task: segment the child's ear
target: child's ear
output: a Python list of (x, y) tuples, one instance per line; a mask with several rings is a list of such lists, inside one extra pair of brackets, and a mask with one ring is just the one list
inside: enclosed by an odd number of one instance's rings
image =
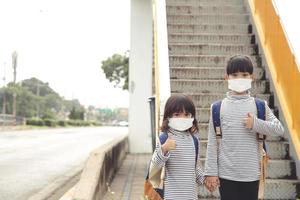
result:
[(229, 78), (229, 77), (226, 73), (224, 76), (225, 81), (226, 80), (230, 79)]
[(253, 74), (251, 74), (250, 77), (254, 82), (255, 79), (255, 75)]

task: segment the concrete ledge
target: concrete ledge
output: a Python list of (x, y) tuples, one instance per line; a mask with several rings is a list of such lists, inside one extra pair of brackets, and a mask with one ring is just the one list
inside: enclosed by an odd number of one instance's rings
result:
[(107, 183), (111, 182), (118, 169), (121, 165), (128, 151), (128, 135), (123, 137), (115, 140), (97, 149), (91, 153), (88, 159), (85, 167), (81, 175), (80, 180), (76, 186), (73, 198), (73, 200), (98, 200), (102, 199), (105, 194), (107, 190)]

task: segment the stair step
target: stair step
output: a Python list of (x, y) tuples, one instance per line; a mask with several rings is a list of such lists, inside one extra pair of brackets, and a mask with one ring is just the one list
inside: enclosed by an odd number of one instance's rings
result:
[[(268, 163), (268, 165), (267, 178), (274, 179), (285, 179), (296, 178), (295, 163), (293, 160), (283, 159), (277, 160), (279, 159), (274, 160), (270, 159)], [(203, 168), (204, 170), (205, 162), (205, 158), (200, 158), (200, 161), (201, 165)]]
[(197, 34), (191, 33), (193, 34), (184, 33), (186, 34), (180, 33), (170, 33), (168, 37), (169, 44), (178, 43), (190, 43), (215, 44), (232, 44), (232, 43), (248, 45), (255, 42), (255, 38), (253, 34), (202, 34)]
[[(289, 159), (289, 145), (287, 141), (266, 141), (266, 144), (269, 158), (272, 159)], [(205, 158), (206, 156), (207, 144), (207, 140), (200, 140), (200, 145), (199, 154), (201, 158)]]
[(205, 6), (198, 5), (194, 6), (190, 5), (191, 6), (185, 5), (178, 6), (174, 5), (168, 5), (167, 8), (167, 13), (170, 14), (191, 14), (195, 15), (200, 14), (209, 14), (213, 13), (224, 14), (244, 14), (248, 12), (245, 6), (238, 5), (226, 6), (228, 5), (221, 6), (217, 5), (219, 6), (213, 5), (214, 6), (204, 5)]
[[(173, 79), (203, 79), (201, 80), (213, 79), (215, 80), (219, 79), (223, 80), (226, 73), (226, 71), (224, 67), (214, 68), (211, 67), (207, 68), (202, 67), (202, 68), (195, 67), (191, 68), (185, 67), (184, 68), (178, 67), (170, 67), (170, 78)], [(255, 79), (261, 80), (260, 79), (264, 77), (263, 76), (265, 71), (261, 68), (254, 68), (254, 73)]]
[[(191, 97), (194, 103), (197, 108), (210, 108), (211, 104), (216, 101), (219, 100), (220, 100), (226, 97), (226, 94), (224, 93), (208, 93), (210, 94), (204, 93), (184, 93)], [(252, 96), (265, 100), (269, 104), (270, 99), (271, 95), (269, 94), (257, 94)], [(171, 93), (174, 94), (179, 94), (177, 93)]]
[[(205, 66), (224, 67), (226, 66), (227, 62), (230, 57), (230, 55), (171, 55), (170, 54), (169, 59), (170, 66), (176, 66), (180, 65), (181, 66), (185, 65), (200, 66)], [(259, 57), (260, 56), (251, 56), (254, 66), (255, 67), (261, 66), (261, 61)]]
[[(208, 138), (208, 125), (209, 127), (208, 123), (200, 123), (198, 124), (199, 130), (199, 134), (198, 132), (199, 139), (203, 140), (207, 140)], [(267, 136), (266, 139), (268, 141), (283, 141), (284, 139), (283, 137), (273, 136)]]
[[(193, 80), (179, 79), (177, 80), (171, 80), (171, 92), (188, 93), (208, 93), (206, 94), (215, 93), (224, 93), (228, 91), (228, 88), (227, 81), (223, 80)], [(268, 83), (269, 82), (260, 80), (261, 81), (253, 81), (252, 85), (253, 87), (251, 90), (252, 94), (265, 93), (267, 93), (268, 89)]]
[(213, 55), (217, 54), (228, 55), (242, 54), (249, 55), (254, 55), (258, 53), (256, 49), (257, 45), (243, 45), (227, 44), (229, 45), (221, 44), (182, 44), (176, 43), (178, 44), (169, 44), (169, 55), (176, 55), (180, 54), (191, 55)]
[(252, 26), (248, 24), (250, 23), (240, 24), (187, 24), (181, 23), (175, 22), (177, 23), (172, 23), (168, 22), (168, 33), (200, 33), (205, 34), (203, 33), (210, 34), (224, 34), (228, 33), (237, 34), (243, 34), (252, 33)]
[(210, 5), (244, 5), (244, 1), (242, 0), (166, 0), (166, 4), (169, 5), (186, 5), (193, 6)]
[(210, 14), (196, 15), (180, 15), (176, 14), (178, 15), (167, 15), (167, 21), (168, 23), (172, 23), (199, 24), (244, 24), (249, 23), (250, 18), (249, 14), (234, 14), (214, 15)]
[[(299, 193), (297, 193), (299, 190), (300, 185), (300, 181), (298, 180), (278, 179), (267, 179), (266, 181), (266, 185), (265, 190), (264, 199), (270, 199), (274, 200), (281, 199), (295, 199), (299, 198)], [(219, 192), (220, 191), (216, 190), (212, 193), (207, 190), (202, 184), (199, 189), (199, 200), (202, 199), (218, 199), (219, 197)]]

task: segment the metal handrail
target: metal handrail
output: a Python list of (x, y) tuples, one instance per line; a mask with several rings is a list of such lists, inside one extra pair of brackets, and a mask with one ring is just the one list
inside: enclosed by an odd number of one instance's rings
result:
[(153, 40), (154, 46), (153, 44), (154, 58), (155, 82), (155, 97), (156, 119), (156, 132), (159, 133), (160, 126), (162, 119), (164, 108), (165, 103), (171, 92), (170, 87), (169, 61), (168, 48), (167, 20), (166, 9), (166, 4), (165, 0), (152, 0), (153, 8), (153, 36), (154, 34)]

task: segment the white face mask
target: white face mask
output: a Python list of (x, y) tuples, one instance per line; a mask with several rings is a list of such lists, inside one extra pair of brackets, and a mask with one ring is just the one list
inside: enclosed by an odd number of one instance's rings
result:
[(169, 118), (169, 124), (168, 122), (169, 127), (175, 130), (182, 131), (183, 131), (187, 130), (193, 126), (193, 124), (194, 118)]
[(231, 90), (241, 93), (246, 91), (250, 89), (251, 87), (251, 85), (252, 79), (239, 78), (237, 79), (228, 79), (228, 88)]

